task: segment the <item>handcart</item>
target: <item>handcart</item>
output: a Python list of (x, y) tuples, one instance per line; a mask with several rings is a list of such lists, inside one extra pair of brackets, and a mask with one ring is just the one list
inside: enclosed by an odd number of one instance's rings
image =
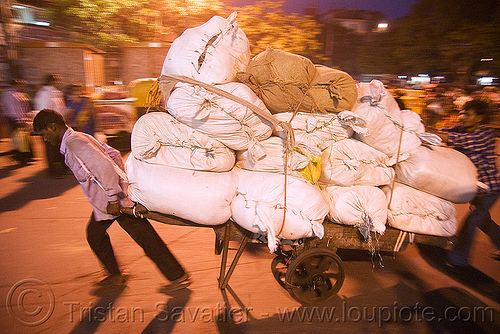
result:
[[(365, 239), (355, 226), (341, 225), (325, 219), (324, 224), (324, 237), (321, 239), (314, 237), (295, 240), (283, 240), (282, 244), (292, 245), (293, 250), (290, 256), (277, 255), (272, 262), (271, 267), (272, 274), (279, 284), (297, 301), (304, 304), (318, 303), (329, 299), (336, 295), (342, 286), (345, 278), (345, 268), (342, 260), (336, 253), (338, 249), (357, 250), (366, 250), (372, 252), (398, 252), (405, 249), (409, 243), (419, 243), (444, 248), (450, 245), (452, 238), (404, 232), (388, 226), (383, 235), (372, 235)], [(178, 217), (151, 211), (144, 210), (139, 215), (143, 217), (167, 224), (185, 226), (213, 228), (215, 233), (215, 254), (222, 255), (218, 285), (219, 289), (224, 290), (228, 287), (229, 280), (248, 242), (259, 243), (267, 243), (267, 239), (264, 235), (252, 233), (242, 228), (229, 219), (225, 224), (213, 226), (202, 225)], [(227, 266), (230, 240), (240, 243), (228, 269)], [(122, 213), (137, 215), (135, 208), (123, 208)]]

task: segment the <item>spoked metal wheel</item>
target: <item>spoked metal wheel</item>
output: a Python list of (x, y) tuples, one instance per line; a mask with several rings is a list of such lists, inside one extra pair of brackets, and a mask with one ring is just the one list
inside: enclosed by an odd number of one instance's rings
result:
[(273, 276), (276, 280), (283, 288), (287, 289), (287, 286), (285, 281), (285, 277), (288, 267), (290, 260), (282, 256), (276, 256), (273, 260), (271, 264), (271, 269)]
[(345, 270), (341, 259), (335, 252), (329, 249), (314, 248), (305, 251), (296, 258), (292, 260), (285, 274), (285, 280), (286, 288), (292, 297), (301, 303), (308, 304), (320, 302), (328, 299), (334, 295), (340, 290), (345, 278)]

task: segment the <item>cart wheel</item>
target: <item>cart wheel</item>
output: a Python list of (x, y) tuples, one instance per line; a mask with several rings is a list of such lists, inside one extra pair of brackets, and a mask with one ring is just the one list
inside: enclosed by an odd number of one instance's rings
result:
[(305, 251), (296, 258), (292, 260), (285, 275), (286, 288), (292, 297), (299, 302), (306, 304), (321, 302), (328, 299), (334, 295), (340, 290), (345, 278), (345, 270), (341, 259), (334, 251), (327, 249), (316, 248)]
[(282, 256), (276, 256), (273, 260), (271, 264), (271, 269), (273, 276), (276, 280), (283, 288), (287, 289), (287, 286), (285, 282), (285, 276), (288, 267), (287, 260), (289, 264), (289, 261)]

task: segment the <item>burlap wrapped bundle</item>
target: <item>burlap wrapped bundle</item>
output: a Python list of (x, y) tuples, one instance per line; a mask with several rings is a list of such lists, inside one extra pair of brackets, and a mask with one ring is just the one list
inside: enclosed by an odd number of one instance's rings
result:
[(251, 60), (245, 72), (237, 73), (237, 80), (246, 84), (260, 97), (267, 107), (272, 113), (289, 112), (293, 112), (297, 109), (302, 112), (312, 112), (317, 110), (311, 97), (307, 94), (311, 83), (317, 72), (314, 64), (308, 58), (269, 47)]
[(302, 56), (269, 47), (251, 60), (246, 71), (237, 73), (237, 80), (246, 84), (260, 97), (272, 113), (295, 112), (317, 113), (336, 112), (351, 109), (356, 101), (357, 95), (356, 83), (348, 73), (324, 66), (315, 64), (307, 58)]
[(337, 112), (345, 110), (351, 110), (357, 98), (357, 93), (356, 82), (348, 73), (322, 65), (316, 65), (317, 73), (312, 82), (309, 91), (309, 93), (314, 102), (315, 106), (319, 108), (321, 112)]

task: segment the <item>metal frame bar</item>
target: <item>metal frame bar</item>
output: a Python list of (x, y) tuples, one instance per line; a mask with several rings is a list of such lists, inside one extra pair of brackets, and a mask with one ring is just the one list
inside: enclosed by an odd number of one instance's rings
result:
[(229, 280), (247, 244), (250, 239), (247, 232), (245, 233), (236, 253), (232, 261), (228, 271), (226, 272), (227, 261), (229, 249), (229, 245), (231, 233), (231, 227), (232, 221), (227, 221), (225, 229), (225, 233), (223, 243), (224, 243), (221, 261), (220, 274), (218, 279), (219, 285), (219, 289), (224, 290), (228, 285)]

